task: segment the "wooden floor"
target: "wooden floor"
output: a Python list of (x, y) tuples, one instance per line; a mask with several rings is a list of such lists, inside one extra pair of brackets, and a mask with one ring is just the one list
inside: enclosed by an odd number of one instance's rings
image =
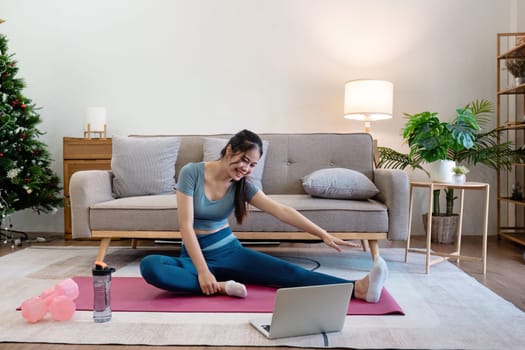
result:
[[(506, 240), (499, 240), (494, 236), (490, 236), (488, 244), (487, 275), (481, 275), (481, 266), (479, 262), (461, 262), (460, 268), (484, 285), (525, 312), (525, 266), (524, 255), (525, 247)], [(102, 350), (159, 350), (172, 349), (211, 350), (221, 349), (225, 347), (197, 346), (135, 346), (113, 345), (78, 345), (56, 344), (14, 343), (0, 343), (0, 349), (27, 350), (89, 350), (93, 349)], [(36, 234), (31, 234), (28, 241), (24, 241), (20, 247), (11, 248), (11, 243), (0, 245), (0, 256), (22, 249), (32, 244), (39, 245), (96, 245), (98, 242), (80, 241), (65, 241), (58, 235), (40, 235), (49, 241), (44, 243), (35, 242)], [(462, 253), (470, 255), (479, 255), (481, 248), (480, 237), (462, 237)], [(381, 242), (380, 247), (404, 247), (404, 242)], [(449, 251), (452, 247), (448, 245), (434, 245), (433, 248), (438, 251)], [(412, 246), (422, 246), (423, 240), (418, 237), (414, 237)], [(253, 347), (228, 347), (229, 350), (244, 350), (253, 349)], [(122, 240), (111, 244), (115, 245), (129, 245), (129, 241)], [(266, 350), (290, 348), (288, 347), (265, 347)], [(424, 272), (424, 266), (421, 266), (422, 272)]]

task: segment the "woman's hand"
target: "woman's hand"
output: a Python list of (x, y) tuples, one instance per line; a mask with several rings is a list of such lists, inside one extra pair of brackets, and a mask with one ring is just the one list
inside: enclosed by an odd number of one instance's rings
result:
[(349, 242), (351, 241), (346, 241), (331, 235), (331, 234), (327, 233), (323, 238), (323, 242), (328, 246), (340, 252), (342, 251), (340, 246), (357, 247), (361, 247), (361, 245), (357, 243)]
[(211, 295), (220, 292), (220, 286), (215, 277), (209, 270), (208, 271), (201, 273), (198, 274), (198, 278), (200, 287), (204, 295)]

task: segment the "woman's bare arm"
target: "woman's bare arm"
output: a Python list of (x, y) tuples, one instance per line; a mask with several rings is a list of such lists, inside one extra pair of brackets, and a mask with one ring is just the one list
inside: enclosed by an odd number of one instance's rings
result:
[(277, 202), (267, 196), (262, 191), (258, 191), (251, 200), (250, 203), (257, 208), (275, 217), (281, 221), (291, 225), (301, 230), (312, 234), (320, 238), (324, 243), (340, 252), (341, 250), (340, 246), (358, 247), (361, 245), (346, 241), (345, 241), (331, 235), (326, 231), (311, 221), (296, 210), (295, 209)]
[(213, 294), (220, 291), (220, 287), (214, 276), (210, 271), (203, 255), (195, 232), (193, 226), (194, 217), (193, 210), (193, 198), (178, 191), (176, 192), (180, 231), (186, 249), (198, 273), (199, 278), (199, 282), (201, 289), (204, 294)]

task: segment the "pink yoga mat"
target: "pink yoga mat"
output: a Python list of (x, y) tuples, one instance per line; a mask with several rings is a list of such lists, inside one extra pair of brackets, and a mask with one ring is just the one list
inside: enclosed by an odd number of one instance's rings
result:
[[(113, 311), (138, 312), (196, 312), (269, 313), (273, 311), (276, 289), (272, 288), (253, 285), (247, 285), (248, 297), (241, 299), (221, 295), (211, 296), (189, 295), (172, 293), (161, 290), (148, 284), (140, 277), (113, 277), (111, 284), (111, 306)], [(386, 289), (383, 289), (380, 302), (375, 304), (368, 303), (352, 298), (348, 311), (348, 315), (384, 315), (391, 314), (404, 315), (402, 309)], [(91, 277), (73, 277), (78, 284), (80, 293), (75, 302), (78, 310), (93, 310), (93, 286)]]

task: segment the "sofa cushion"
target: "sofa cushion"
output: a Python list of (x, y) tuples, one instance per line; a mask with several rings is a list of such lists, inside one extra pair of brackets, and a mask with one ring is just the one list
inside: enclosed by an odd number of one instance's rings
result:
[(360, 172), (344, 168), (329, 168), (315, 171), (302, 178), (303, 187), (306, 193), (316, 197), (340, 199), (368, 199), (376, 195), (379, 191), (373, 182)]
[(131, 137), (113, 136), (112, 141), (112, 154), (111, 165), (114, 176), (113, 181), (113, 192), (116, 197), (122, 197), (157, 194), (171, 192), (173, 192), (175, 187), (175, 164), (177, 157), (180, 144), (180, 138), (176, 137)]
[(179, 230), (178, 220), (176, 194), (164, 194), (160, 195), (137, 196), (121, 198), (96, 204), (91, 207), (89, 212), (90, 220), (90, 225), (92, 230), (119, 230), (140, 231)]
[[(329, 232), (387, 232), (389, 223), (388, 214), (388, 209), (384, 204), (374, 200), (347, 200), (316, 198), (306, 194), (292, 194), (288, 195), (268, 195), (271, 199), (296, 209), (303, 215), (324, 229)], [(267, 213), (250, 207), (248, 215), (242, 225), (237, 224), (234, 219), (229, 221), (233, 231), (290, 232), (301, 231), (296, 228), (284, 223)]]
[[(219, 138), (205, 137), (203, 143), (203, 161), (210, 161), (219, 159), (221, 150), (227, 145), (228, 139)], [(262, 189), (262, 180), (264, 168), (265, 161), (268, 148), (269, 142), (263, 139), (263, 155), (259, 160), (252, 173), (250, 177), (251, 177), (254, 182), (256, 186)]]
[[(127, 197), (95, 204), (90, 209), (90, 225), (92, 230), (149, 231), (179, 231), (176, 197), (175, 193), (165, 195)], [(268, 195), (274, 200), (299, 210), (302, 214), (328, 231), (337, 232), (386, 232), (388, 228), (388, 211), (386, 206), (379, 202), (372, 200), (361, 201), (314, 198), (305, 194), (298, 194), (294, 195)], [(253, 207), (250, 207), (248, 216), (242, 225), (237, 224), (233, 216), (229, 220), (233, 231), (244, 231), (281, 232), (299, 231), (294, 227), (283, 223), (272, 216)]]

